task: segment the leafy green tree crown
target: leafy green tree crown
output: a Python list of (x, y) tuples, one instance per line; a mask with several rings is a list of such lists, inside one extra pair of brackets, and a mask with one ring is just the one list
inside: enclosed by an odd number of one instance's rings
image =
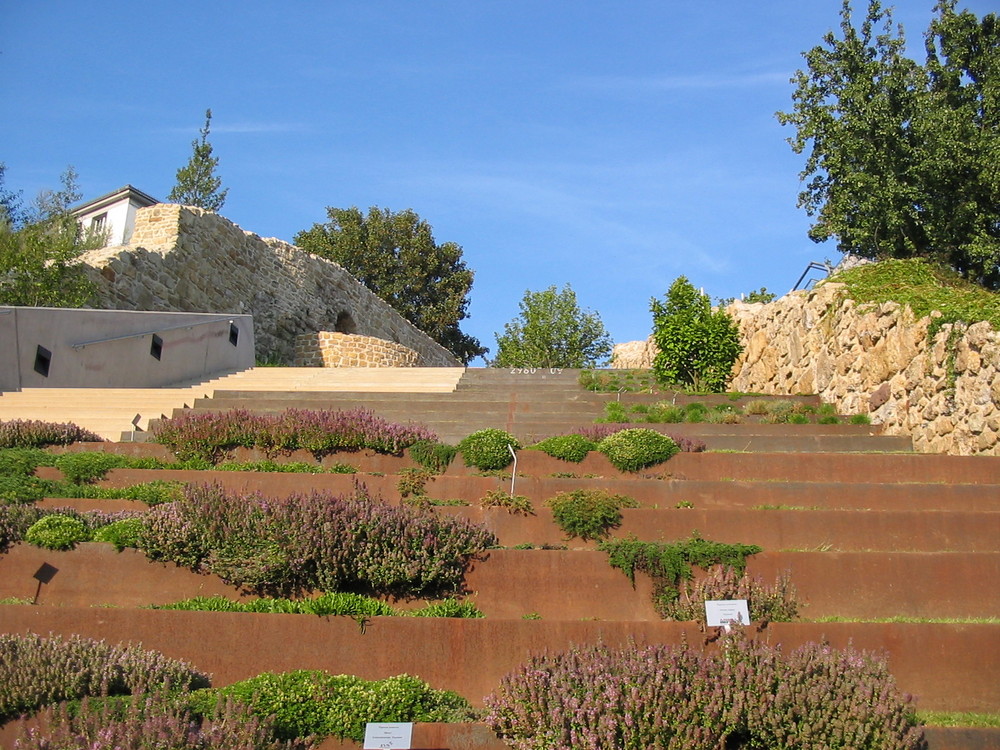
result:
[(730, 377), (733, 365), (742, 350), (738, 327), (723, 309), (713, 310), (709, 298), (694, 288), (685, 276), (680, 276), (671, 286), (663, 302), (654, 298), (650, 301), (653, 318), (653, 338), (658, 350), (653, 366), (654, 376), (663, 384), (684, 386), (705, 391), (723, 391)]
[(69, 206), (81, 199), (75, 170), (69, 166), (61, 177), (62, 189), (41, 191), (30, 208), (21, 208), (19, 194), (4, 189), (5, 165), (0, 164), (0, 305), (79, 307), (89, 303), (94, 293), (94, 286), (77, 260), (84, 251), (103, 246), (105, 236), (82, 231)]
[(799, 203), (815, 220), (808, 234), (817, 243), (834, 237), (841, 251), (872, 259), (923, 257), (948, 265), (968, 279), (991, 289), (1000, 288), (1000, 137), (1000, 19), (992, 13), (980, 19), (968, 11), (955, 12), (956, 0), (940, 0), (925, 38), (926, 62), (923, 66), (906, 57), (903, 29), (894, 25), (891, 12), (875, 0), (869, 0), (867, 15), (859, 27), (854, 25), (850, 0), (843, 0), (839, 35), (830, 31), (821, 44), (804, 53), (807, 69), (796, 72), (793, 111), (777, 113), (780, 122), (797, 128), (789, 142), (795, 152), (807, 154)]
[(462, 333), (458, 323), (467, 317), (468, 298), (475, 274), (463, 263), (461, 246), (453, 242), (437, 243), (433, 236), (431, 226), (410, 209), (398, 212), (371, 206), (366, 217), (357, 207), (346, 209), (327, 207), (328, 222), (314, 224), (312, 228), (297, 233), (293, 241), (302, 249), (338, 263), (411, 322), (465, 363), (488, 352), (477, 339)]
[(575, 293), (568, 283), (560, 292), (553, 286), (538, 292), (526, 291), (520, 305), (520, 317), (505, 324), (503, 335), (496, 334), (498, 348), (496, 357), (491, 364), (496, 367), (589, 368), (605, 363), (612, 350), (611, 339), (597, 312), (580, 310)]
[(221, 178), (214, 174), (220, 160), (213, 156), (213, 148), (208, 140), (212, 111), (208, 108), (204, 127), (199, 131), (201, 137), (192, 141), (192, 155), (188, 163), (177, 171), (175, 185), (167, 197), (169, 201), (202, 208), (217, 213), (223, 207), (229, 188), (221, 190)]

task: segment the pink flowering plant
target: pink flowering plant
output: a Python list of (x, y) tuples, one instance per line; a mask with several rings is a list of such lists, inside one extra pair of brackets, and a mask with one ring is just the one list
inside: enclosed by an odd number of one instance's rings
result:
[(398, 454), (417, 441), (436, 441), (436, 435), (424, 426), (395, 424), (375, 415), (371, 410), (360, 408), (346, 411), (289, 409), (277, 415), (259, 414), (239, 409), (222, 412), (189, 411), (154, 424), (151, 429), (154, 441), (167, 446), (180, 460), (203, 459), (215, 464), (226, 459), (237, 447), (258, 448), (271, 457), (299, 449), (309, 450), (318, 460), (334, 452), (369, 449), (388, 454)]
[(138, 544), (152, 560), (170, 561), (201, 572), (210, 572), (237, 586), (260, 593), (288, 596), (315, 591), (355, 591), (359, 593), (391, 593), (409, 596), (458, 591), (469, 557), (497, 543), (496, 537), (481, 525), (407, 506), (395, 506), (372, 500), (360, 485), (352, 495), (337, 496), (326, 493), (297, 494), (281, 500), (229, 493), (218, 486), (190, 486), (179, 501), (158, 506), (147, 513)]
[(882, 658), (851, 648), (840, 651), (823, 644), (808, 644), (786, 655), (779, 647), (753, 641), (737, 630), (723, 638), (720, 649), (706, 653), (684, 646), (657, 645), (616, 649), (601, 645), (537, 656), (503, 678), (497, 690), (486, 698), (486, 723), (512, 747), (521, 750), (647, 750), (696, 750), (772, 748), (802, 748), (810, 750), (916, 750), (923, 736), (915, 721), (911, 697), (900, 693)]
[(8, 421), (0, 421), (0, 448), (39, 448), (56, 445), (62, 446), (77, 442), (104, 442), (103, 438), (92, 432), (71, 423), (54, 423), (37, 420), (26, 420), (17, 419)]

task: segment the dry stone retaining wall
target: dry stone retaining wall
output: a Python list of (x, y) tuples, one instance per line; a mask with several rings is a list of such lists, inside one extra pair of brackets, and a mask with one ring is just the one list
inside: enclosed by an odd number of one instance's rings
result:
[(264, 239), (243, 230), (222, 216), (194, 207), (160, 204), (137, 211), (135, 230), (129, 244), (92, 251), (82, 257), (98, 287), (99, 308), (131, 310), (186, 311), (251, 314), (254, 319), (257, 358), (293, 362), (294, 342), (297, 335), (322, 331), (353, 333), (393, 342), (416, 352), (419, 366), (461, 366), (451, 353), (424, 334), (337, 264), (273, 238)]
[[(735, 365), (732, 390), (773, 394), (816, 393), (843, 413), (865, 413), (888, 434), (910, 435), (917, 451), (966, 455), (1000, 455), (1000, 334), (984, 322), (969, 326), (945, 324), (930, 339), (927, 333), (933, 318), (916, 319), (910, 308), (889, 302), (879, 305), (855, 305), (842, 284), (827, 282), (810, 291), (795, 292), (768, 304), (733, 303), (727, 310), (739, 326), (744, 350)], [(615, 367), (650, 366), (656, 351), (652, 341), (635, 343), (616, 351)]]
[(381, 339), (359, 335), (324, 331), (297, 336), (295, 340), (295, 366), (302, 367), (412, 367), (417, 365), (419, 358), (417, 352), (401, 345)]

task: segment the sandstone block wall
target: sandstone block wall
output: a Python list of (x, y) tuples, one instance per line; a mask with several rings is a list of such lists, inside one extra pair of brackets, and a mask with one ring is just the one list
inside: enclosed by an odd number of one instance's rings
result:
[[(969, 326), (944, 324), (930, 340), (927, 332), (933, 318), (916, 319), (911, 310), (894, 303), (860, 306), (848, 298), (843, 284), (828, 282), (810, 291), (795, 292), (768, 304), (733, 303), (727, 310), (740, 327), (744, 351), (735, 364), (731, 390), (777, 394), (816, 393), (843, 413), (866, 413), (889, 434), (910, 434), (917, 451), (966, 455), (1000, 455), (1000, 334), (984, 322)], [(652, 342), (640, 342), (622, 349), (623, 357), (615, 359), (615, 367), (650, 366), (656, 349)]]
[(359, 335), (325, 331), (300, 335), (295, 338), (295, 366), (302, 367), (413, 367), (417, 365), (419, 357), (416, 351), (395, 343), (377, 338)]
[(137, 211), (135, 230), (129, 244), (92, 251), (82, 257), (98, 287), (99, 307), (128, 310), (179, 311), (251, 314), (254, 319), (257, 358), (292, 363), (294, 356), (294, 340), (297, 335), (322, 331), (353, 333), (393, 342), (416, 352), (419, 366), (461, 366), (449, 352), (419, 330), (337, 264), (276, 239), (262, 239), (214, 213), (187, 206), (160, 204)]

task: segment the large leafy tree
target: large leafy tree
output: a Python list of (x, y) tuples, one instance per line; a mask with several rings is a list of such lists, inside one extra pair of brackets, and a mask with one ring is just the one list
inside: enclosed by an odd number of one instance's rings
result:
[(947, 264), (969, 279), (993, 289), (1000, 287), (1000, 133), (998, 118), (1000, 94), (1000, 22), (993, 13), (980, 19), (970, 12), (955, 12), (956, 0), (940, 0), (926, 36), (927, 60), (923, 66), (905, 56), (905, 36), (878, 0), (869, 0), (867, 14), (860, 26), (855, 26), (850, 0), (843, 1), (839, 34), (828, 32), (822, 44), (804, 53), (807, 69), (796, 72), (793, 111), (778, 113), (779, 121), (796, 127), (796, 135), (788, 140), (796, 153), (807, 153), (799, 204), (815, 219), (809, 234), (815, 242), (835, 238), (840, 251), (874, 259), (924, 257)]
[(496, 334), (498, 348), (496, 357), (491, 364), (497, 367), (588, 368), (603, 364), (611, 353), (611, 339), (597, 313), (580, 309), (575, 293), (568, 284), (559, 292), (555, 286), (536, 292), (526, 291), (520, 305), (520, 316), (504, 325), (504, 334)]
[(213, 156), (213, 147), (208, 141), (212, 111), (208, 109), (205, 116), (205, 125), (200, 131), (200, 139), (192, 140), (192, 156), (186, 165), (177, 171), (175, 185), (167, 197), (169, 201), (202, 208), (217, 213), (223, 206), (229, 189), (220, 190), (221, 178), (216, 175), (215, 171), (218, 165), (219, 159)]
[(320, 223), (295, 235), (295, 244), (305, 250), (338, 263), (411, 322), (465, 363), (488, 352), (477, 339), (462, 333), (458, 323), (467, 317), (468, 298), (475, 274), (463, 263), (461, 246), (453, 242), (436, 243), (431, 226), (410, 209), (398, 212), (371, 206), (366, 217), (356, 206), (348, 209), (327, 207), (328, 222)]
[(685, 276), (676, 279), (668, 290), (665, 300), (651, 299), (651, 309), (653, 317), (653, 338), (658, 351), (654, 359), (653, 372), (659, 382), (666, 385), (689, 387), (701, 391), (723, 391), (730, 378), (733, 366), (742, 349), (738, 327), (722, 308), (713, 309), (709, 297), (696, 289)]
[(22, 209), (19, 194), (4, 189), (4, 165), (0, 164), (0, 304), (27, 306), (78, 307), (88, 303), (95, 289), (77, 260), (82, 253), (103, 244), (103, 237), (83, 232), (69, 210), (71, 204), (80, 200), (76, 173), (70, 166), (61, 177), (61, 190), (47, 190), (40, 193), (31, 207)]

